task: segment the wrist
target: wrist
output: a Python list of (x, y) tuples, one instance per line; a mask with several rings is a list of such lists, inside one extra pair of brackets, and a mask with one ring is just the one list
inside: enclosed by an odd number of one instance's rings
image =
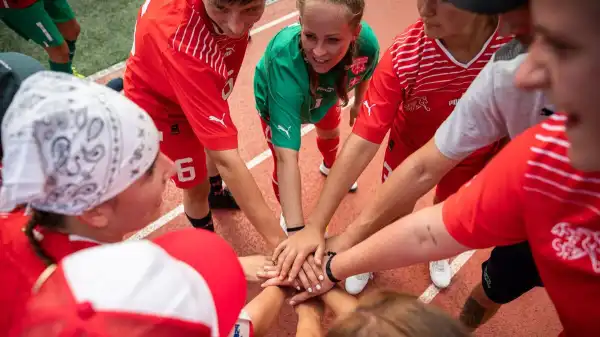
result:
[(330, 256), (325, 265), (325, 272), (326, 276), (329, 280), (330, 281), (335, 284), (341, 282), (341, 279), (337, 277), (334, 273), (332, 269), (332, 265), (334, 258), (336, 255), (335, 251), (326, 253)]

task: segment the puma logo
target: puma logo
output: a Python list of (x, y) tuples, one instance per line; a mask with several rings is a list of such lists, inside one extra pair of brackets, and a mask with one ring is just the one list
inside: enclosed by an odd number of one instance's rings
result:
[(209, 120), (214, 122), (222, 124), (225, 127), (227, 127), (225, 123), (224, 124), (224, 119), (226, 115), (226, 113), (224, 113), (221, 119), (218, 118), (214, 116), (209, 116)]
[(291, 128), (291, 126), (287, 128), (287, 129), (280, 125), (278, 125), (277, 128), (277, 130), (279, 130), (284, 133), (285, 133), (288, 139), (291, 139), (289, 132)]
[(368, 100), (367, 102), (366, 99), (363, 103), (363, 104), (367, 109), (368, 115), (371, 116), (372, 110), (372, 108), (376, 106), (376, 104), (373, 104), (369, 106)]

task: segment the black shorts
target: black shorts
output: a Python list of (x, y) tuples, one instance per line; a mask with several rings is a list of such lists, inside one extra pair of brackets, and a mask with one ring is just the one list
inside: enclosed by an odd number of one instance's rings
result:
[(528, 242), (521, 243), (509, 246), (495, 247), (492, 251), (489, 259), (482, 264), (482, 284), (487, 297), (494, 302), (500, 304), (505, 304), (514, 300), (535, 287), (539, 287), (543, 286), (529, 246)]

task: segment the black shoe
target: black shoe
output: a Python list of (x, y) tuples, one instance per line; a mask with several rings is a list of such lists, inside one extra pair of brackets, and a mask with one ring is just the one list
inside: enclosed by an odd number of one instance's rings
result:
[(118, 92), (119, 92), (123, 91), (124, 87), (124, 83), (123, 78), (117, 77), (119, 78), (115, 78), (106, 83), (106, 86)]
[(239, 210), (240, 208), (230, 191), (226, 187), (219, 190), (213, 189), (211, 186), (211, 190), (208, 197), (209, 205), (210, 209), (234, 209)]

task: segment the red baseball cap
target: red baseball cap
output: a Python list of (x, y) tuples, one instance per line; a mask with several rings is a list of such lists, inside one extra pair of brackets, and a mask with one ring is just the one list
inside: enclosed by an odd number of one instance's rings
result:
[(48, 268), (40, 277), (29, 300), (21, 322), (13, 331), (12, 336), (27, 337), (115, 337), (119, 336), (170, 337), (226, 337), (231, 331), (246, 301), (246, 282), (242, 268), (234, 251), (227, 242), (212, 232), (190, 228), (168, 233), (153, 240), (131, 241), (98, 246), (80, 251), (64, 258), (57, 266)]

